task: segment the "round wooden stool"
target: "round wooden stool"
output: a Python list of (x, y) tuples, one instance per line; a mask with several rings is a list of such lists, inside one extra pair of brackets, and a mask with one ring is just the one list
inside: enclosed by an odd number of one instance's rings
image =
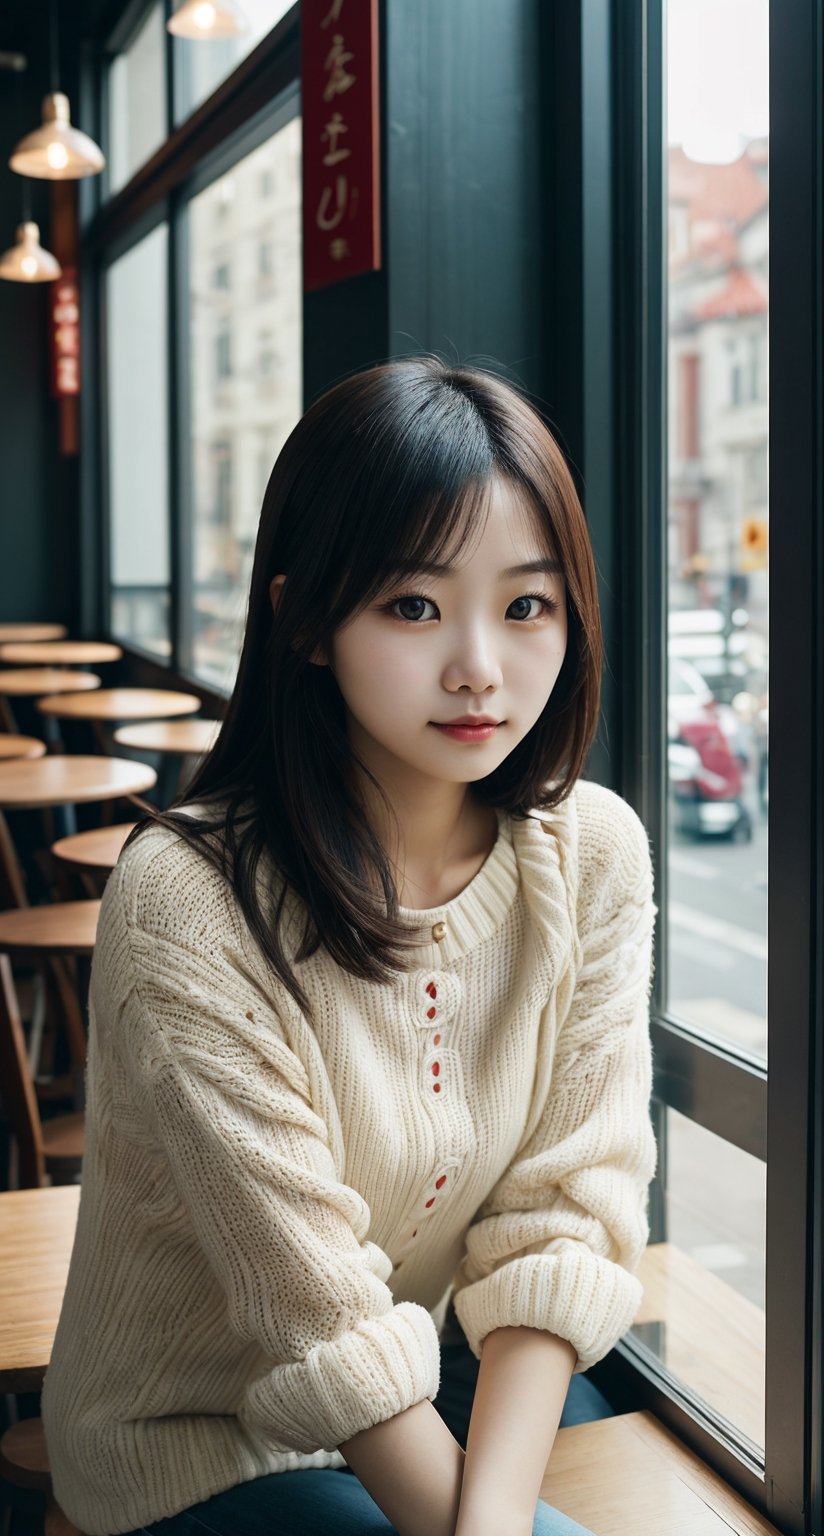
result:
[(62, 639), (66, 636), (67, 630), (66, 626), (59, 624), (24, 622), (20, 623), (0, 623), (0, 643), (11, 642), (35, 642)]
[(122, 648), (116, 644), (93, 641), (49, 640), (35, 643), (27, 642), (0, 642), (0, 661), (35, 666), (45, 665), (56, 666), (82, 666), (113, 662), (122, 658)]
[(52, 844), (51, 851), (54, 856), (73, 868), (83, 872), (110, 873), (117, 861), (126, 838), (137, 823), (129, 822), (89, 830), (60, 839)]
[(0, 761), (16, 759), (36, 759), (46, 755), (46, 744), (34, 737), (12, 733), (0, 733)]

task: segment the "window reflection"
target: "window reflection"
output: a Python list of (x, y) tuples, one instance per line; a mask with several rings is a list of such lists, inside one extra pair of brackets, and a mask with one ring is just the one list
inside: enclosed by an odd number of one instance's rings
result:
[[(263, 495), (274, 460), (302, 412), (302, 301), (300, 215), (300, 119), (295, 119), (193, 199), (189, 207), (191, 260), (190, 273), (191, 481), (193, 489), (193, 627), (191, 665), (198, 678), (230, 692), (239, 660), (254, 546)], [(260, 199), (264, 178), (271, 191), (264, 205)]]
[[(667, 753), (668, 779), (668, 1012), (702, 1037), (762, 1063), (766, 1060), (768, 757), (768, 0), (668, 0), (666, 11), (666, 175), (668, 310), (668, 586)], [(765, 1164), (701, 1126), (701, 1103), (693, 1120), (659, 1104), (659, 1166), (650, 1244), (641, 1265), (644, 1302), (633, 1330), (684, 1388), (760, 1449), (764, 1443), (764, 1374)]]
[(224, 38), (200, 38), (194, 41), (176, 36), (172, 37), (175, 90), (175, 122), (179, 123), (205, 100), (274, 27), (291, 7), (295, 0), (241, 0), (241, 8), (249, 30), (236, 36)]
[(669, 634), (668, 739), (670, 843), (670, 1011), (701, 1030), (766, 1060), (767, 725), (768, 711), (768, 404), (767, 400), (768, 258), (767, 0), (745, 0), (720, 7), (697, 0), (668, 0), (668, 121), (667, 155), (669, 352)]
[(164, 6), (158, 0), (148, 12), (128, 46), (111, 61), (108, 78), (109, 124), (108, 165), (108, 191), (112, 194), (119, 190), (163, 143), (167, 130)]
[(162, 224), (111, 266), (107, 274), (108, 414), (108, 453), (111, 543), (111, 628), (114, 636), (167, 659), (171, 652), (169, 624), (169, 527), (166, 279), (168, 231)]

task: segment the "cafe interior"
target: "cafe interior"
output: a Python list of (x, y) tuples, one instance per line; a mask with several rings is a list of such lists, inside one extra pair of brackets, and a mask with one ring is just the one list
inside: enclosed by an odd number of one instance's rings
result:
[(824, 973), (822, 412), (824, 14), (819, 0), (205, 0), (6, 0), (0, 12), (0, 1507), (3, 1536), (77, 1536), (52, 1482), (40, 1406), (81, 1206), (88, 1088), (89, 994), (101, 897), (130, 831), (149, 809), (173, 806), (218, 739), (237, 674), (261, 501), (275, 461), (303, 412), (331, 384), (377, 362), (426, 352), (495, 370), (525, 391), (562, 446), (585, 510), (596, 559), (606, 649), (601, 728), (585, 772), (633, 805), (650, 833), (658, 909), (650, 1015), (657, 1166), (649, 1203), (650, 1237), (638, 1271), (644, 1298), (630, 1330), (588, 1373), (610, 1412), (558, 1430), (541, 1495), (598, 1536), (824, 1536)]

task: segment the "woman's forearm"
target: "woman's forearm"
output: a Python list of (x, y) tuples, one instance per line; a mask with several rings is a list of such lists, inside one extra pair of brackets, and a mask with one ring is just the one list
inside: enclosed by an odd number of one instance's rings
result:
[(464, 1451), (430, 1401), (426, 1399), (392, 1418), (360, 1432), (339, 1447), (344, 1459), (401, 1536), (454, 1536), (459, 1507), (464, 1460)]
[(494, 1329), (483, 1342), (468, 1437), (456, 1536), (530, 1536), (541, 1487), (577, 1356), (573, 1345), (546, 1331), (525, 1326)]

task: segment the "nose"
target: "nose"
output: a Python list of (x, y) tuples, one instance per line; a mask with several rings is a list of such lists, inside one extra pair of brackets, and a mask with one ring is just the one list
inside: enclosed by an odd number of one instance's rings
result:
[(455, 642), (449, 659), (444, 668), (442, 681), (446, 690), (453, 693), (465, 687), (474, 695), (501, 688), (503, 679), (501, 669), (481, 625), (462, 632)]

